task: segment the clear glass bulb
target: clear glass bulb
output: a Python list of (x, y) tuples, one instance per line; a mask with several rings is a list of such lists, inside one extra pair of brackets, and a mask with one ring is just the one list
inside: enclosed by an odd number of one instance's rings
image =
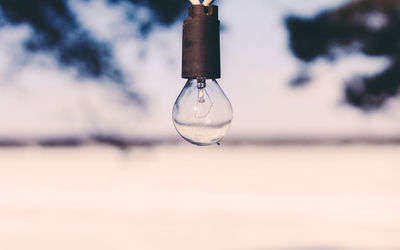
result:
[(193, 144), (201, 146), (211, 145), (212, 144), (217, 143), (225, 136), (229, 129), (233, 116), (232, 106), (229, 100), (215, 79), (197, 78), (199, 79), (189, 79), (174, 104), (172, 116), (175, 127), (178, 132), (184, 139)]

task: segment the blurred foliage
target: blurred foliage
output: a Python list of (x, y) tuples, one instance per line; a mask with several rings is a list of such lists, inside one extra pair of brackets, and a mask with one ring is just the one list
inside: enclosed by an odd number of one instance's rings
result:
[[(172, 23), (179, 17), (182, 12), (188, 5), (188, 0), (107, 0), (111, 3), (115, 3), (126, 2), (132, 4), (136, 4), (142, 6), (148, 7), (152, 11), (153, 15), (152, 21), (161, 24), (167, 25)], [(87, 0), (85, 1), (91, 1)]]
[[(374, 110), (382, 106), (390, 98), (399, 94), (400, 86), (400, 0), (355, 0), (339, 8), (325, 11), (311, 18), (305, 18), (291, 15), (286, 18), (286, 24), (290, 37), (290, 48), (296, 57), (308, 63), (312, 62), (319, 57), (324, 57), (330, 60), (336, 60), (338, 56), (337, 51), (343, 51), (347, 53), (362, 53), (368, 56), (387, 58), (390, 62), (389, 66), (383, 71), (376, 75), (367, 75), (358, 77), (346, 83), (345, 94), (347, 102), (364, 110)], [(296, 83), (304, 84), (304, 80)]]
[[(97, 39), (90, 34), (77, 19), (76, 14), (70, 7), (70, 0), (0, 0), (0, 26), (26, 24), (33, 29), (32, 35), (25, 43), (26, 50), (30, 52), (47, 52), (56, 58), (60, 65), (66, 67), (72, 67), (78, 71), (81, 76), (92, 78), (105, 78), (115, 83), (125, 83), (124, 74), (118, 66), (113, 57), (111, 45)], [(179, 18), (182, 12), (187, 5), (187, 1), (181, 0), (107, 0), (107, 3), (111, 5), (123, 2), (135, 8), (139, 6), (149, 9), (152, 16), (147, 20), (139, 24), (141, 27), (141, 36), (144, 38), (154, 25), (169, 25)], [(140, 19), (128, 18), (132, 22), (140, 22)], [(92, 1), (90, 0), (77, 0), (80, 1)]]

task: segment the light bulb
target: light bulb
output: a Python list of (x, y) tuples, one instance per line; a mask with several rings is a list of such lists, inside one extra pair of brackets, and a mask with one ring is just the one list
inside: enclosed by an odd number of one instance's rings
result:
[(204, 146), (218, 143), (226, 134), (229, 130), (233, 115), (231, 103), (215, 79), (196, 78), (198, 79), (189, 79), (177, 99), (174, 105), (172, 115), (174, 125), (179, 134), (187, 141), (195, 145)]

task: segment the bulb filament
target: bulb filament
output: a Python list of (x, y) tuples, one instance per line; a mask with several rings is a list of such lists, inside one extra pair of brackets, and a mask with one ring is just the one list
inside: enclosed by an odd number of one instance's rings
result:
[(206, 88), (206, 79), (204, 78), (198, 78), (197, 80), (198, 96), (196, 108), (194, 116), (196, 117), (194, 118), (204, 118), (209, 115), (213, 106), (213, 103), (210, 98), (205, 88)]

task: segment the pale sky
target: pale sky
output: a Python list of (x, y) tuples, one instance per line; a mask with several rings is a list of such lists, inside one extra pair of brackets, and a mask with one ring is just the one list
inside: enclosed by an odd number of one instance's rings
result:
[[(174, 102), (185, 82), (180, 76), (181, 58), (181, 22), (169, 28), (156, 28), (147, 40), (137, 40), (137, 30), (124, 20), (122, 7), (109, 7), (101, 0), (94, 0), (89, 3), (73, 1), (72, 7), (79, 12), (80, 21), (102, 40), (115, 42), (114, 50), (119, 63), (132, 78), (133, 85), (147, 100), (147, 111), (141, 111), (135, 106), (121, 100), (121, 93), (114, 87), (106, 83), (97, 83), (93, 80), (76, 80), (72, 71), (60, 70), (52, 58), (44, 54), (26, 57), (19, 43), (32, 32), (27, 26), (14, 28), (0, 29), (0, 81), (2, 88), (0, 92), (0, 136), (76, 134), (95, 132), (115, 132), (132, 136), (177, 136), (171, 120), (171, 111)], [(300, 63), (291, 54), (287, 47), (288, 43), (287, 32), (283, 24), (283, 17), (290, 12), (305, 15), (314, 14), (323, 7), (336, 7), (347, 0), (314, 0), (310, 1), (288, 0), (254, 0), (250, 1), (230, 0), (216, 2), (220, 7), (220, 20), (227, 28), (221, 35), (222, 55), (222, 78), (218, 81), (231, 101), (234, 111), (234, 118), (229, 136), (319, 135), (382, 134), (400, 134), (400, 98), (389, 102), (385, 110), (367, 115), (343, 102), (343, 81), (358, 73), (374, 73), (383, 68), (387, 62), (381, 58), (372, 59), (359, 55), (345, 56), (335, 65), (321, 59), (311, 69), (314, 74), (314, 81), (305, 87), (294, 89), (288, 86), (288, 81), (296, 72)], [(145, 52), (146, 61), (139, 60), (138, 55)], [(24, 62), (24, 67), (16, 66), (16, 62)]]

